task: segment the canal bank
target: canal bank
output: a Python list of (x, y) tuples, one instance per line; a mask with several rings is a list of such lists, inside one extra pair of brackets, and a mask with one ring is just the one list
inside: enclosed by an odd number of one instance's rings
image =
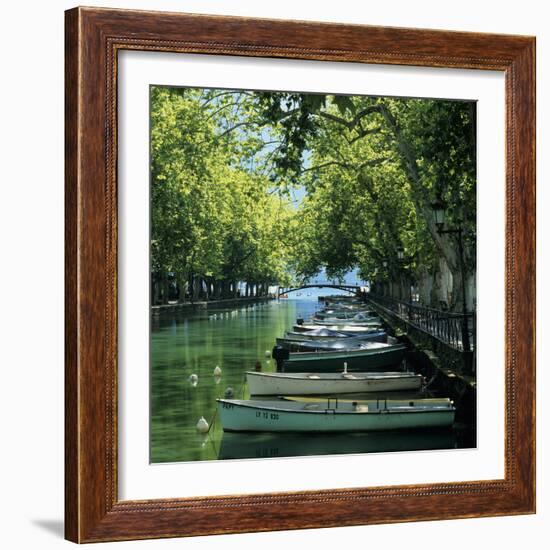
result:
[(406, 355), (407, 364), (415, 371), (423, 375), (427, 382), (427, 390), (439, 395), (450, 397), (455, 403), (457, 410), (457, 421), (471, 427), (475, 427), (477, 410), (476, 377), (470, 366), (471, 362), (469, 357), (465, 358), (463, 352), (456, 350), (418, 328), (392, 311), (373, 300), (367, 300), (369, 306), (373, 308), (389, 328), (389, 332), (400, 340), (408, 345), (409, 349)]
[(188, 302), (178, 302), (160, 305), (151, 306), (151, 315), (156, 316), (166, 313), (171, 313), (183, 311), (203, 310), (206, 309), (232, 307), (267, 302), (276, 299), (274, 296), (265, 296), (257, 297), (254, 296), (250, 297), (241, 297), (215, 300)]

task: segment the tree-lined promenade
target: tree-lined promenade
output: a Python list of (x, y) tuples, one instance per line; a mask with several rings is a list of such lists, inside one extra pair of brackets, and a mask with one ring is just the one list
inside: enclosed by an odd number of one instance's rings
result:
[[(266, 294), (269, 284), (291, 285), (306, 282), (323, 269), (332, 280), (357, 267), (361, 279), (370, 281), (375, 292), (408, 301), (414, 294), (424, 305), (440, 306), (443, 301), (451, 310), (463, 307), (463, 293), (470, 310), (475, 304), (475, 103), (457, 101), (384, 98), (153, 87), (151, 93), (151, 255), (153, 304), (170, 300), (191, 301)], [(444, 206), (446, 213), (445, 226), (436, 217)]]

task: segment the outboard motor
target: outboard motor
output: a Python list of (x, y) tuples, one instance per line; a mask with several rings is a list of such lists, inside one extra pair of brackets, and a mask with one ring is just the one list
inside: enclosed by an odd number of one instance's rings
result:
[(302, 318), (297, 318), (296, 323), (298, 325), (303, 325), (304, 323), (304, 319)]
[(290, 354), (290, 351), (279, 345), (273, 346), (272, 355), (273, 358), (276, 362), (277, 366), (277, 371), (282, 372), (283, 368), (284, 361), (288, 359)]

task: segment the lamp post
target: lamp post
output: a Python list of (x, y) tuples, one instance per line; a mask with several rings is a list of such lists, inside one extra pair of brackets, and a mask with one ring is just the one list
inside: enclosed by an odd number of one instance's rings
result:
[(437, 202), (432, 207), (434, 214), (438, 235), (449, 234), (457, 235), (459, 258), (459, 263), (461, 274), (462, 306), (462, 311), (463, 315), (462, 322), (462, 343), (464, 351), (470, 351), (470, 346), (468, 328), (466, 294), (465, 269), (463, 243), (463, 229), (460, 225), (455, 229), (444, 229), (445, 221), (445, 211), (446, 207), (443, 202)]
[(397, 255), (397, 259), (399, 267), (399, 299), (403, 298), (402, 297), (403, 283), (403, 271), (404, 255), (404, 251), (403, 247), (399, 246), (396, 250)]

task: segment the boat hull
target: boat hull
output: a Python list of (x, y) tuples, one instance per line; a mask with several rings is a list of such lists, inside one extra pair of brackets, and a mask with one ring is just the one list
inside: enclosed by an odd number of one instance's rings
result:
[(295, 324), (292, 331), (306, 333), (310, 331), (325, 328), (331, 330), (340, 332), (347, 335), (364, 334), (380, 328), (383, 326), (379, 323), (372, 326), (363, 326), (343, 324), (321, 324)]
[(276, 338), (276, 344), (287, 349), (299, 349), (306, 350), (323, 349), (327, 350), (332, 349), (344, 349), (357, 348), (362, 344), (366, 342), (372, 342), (387, 343), (387, 333), (382, 331), (364, 335), (345, 337), (320, 339), (322, 338), (310, 339), (301, 338), (300, 335), (296, 336), (290, 336), (283, 338)]
[[(319, 331), (309, 331), (305, 332), (295, 331), (289, 331), (285, 332), (284, 339), (291, 340), (303, 341), (307, 340), (330, 339), (339, 339), (352, 337), (359, 336), (355, 334), (351, 336), (349, 334), (341, 332), (328, 330), (329, 329), (322, 329)], [(358, 334), (362, 336), (370, 334), (372, 332), (366, 332), (363, 334)], [(374, 333), (375, 331), (371, 331)]]
[(307, 373), (302, 376), (265, 373), (247, 372), (247, 382), (251, 395), (325, 395), (392, 391), (415, 390), (420, 389), (422, 382), (422, 376), (411, 373), (390, 373), (364, 374), (350, 378), (346, 378), (340, 375), (326, 377), (308, 378)]
[(333, 310), (328, 312), (320, 311), (316, 312), (314, 316), (315, 319), (319, 319), (321, 320), (331, 318), (341, 320), (351, 320), (359, 314), (364, 315), (369, 318), (377, 318), (379, 317), (369, 310), (359, 310), (355, 311), (343, 310)]
[(372, 318), (365, 320), (342, 319), (334, 318), (327, 318), (323, 319), (312, 319), (313, 324), (317, 326), (334, 325), (349, 325), (353, 327), (378, 327), (382, 325), (381, 318)]
[(415, 409), (404, 410), (381, 409), (370, 412), (343, 412), (338, 409), (321, 407), (317, 410), (293, 409), (286, 409), (282, 407), (265, 405), (264, 401), (260, 407), (251, 402), (227, 400), (218, 400), (218, 412), (224, 431), (259, 432), (360, 432), (450, 427), (454, 422), (455, 410), (451, 407), (434, 408), (429, 410)]
[(343, 372), (345, 363), (347, 363), (347, 370), (353, 372), (367, 372), (389, 370), (399, 370), (406, 350), (405, 346), (399, 345), (386, 348), (378, 348), (367, 350), (360, 350), (308, 352), (291, 353), (288, 359), (284, 360), (280, 370), (284, 372)]
[[(418, 397), (417, 393), (408, 398), (403, 397), (401, 391), (398, 398), (377, 397), (364, 398), (338, 397), (338, 405), (353, 403), (359, 405), (378, 406), (382, 403), (384, 406), (393, 407), (398, 407), (419, 405), (426, 406), (453, 406), (453, 401), (449, 398), (432, 398)], [(332, 395), (324, 397), (318, 396), (279, 396), (280, 399), (303, 403), (316, 403), (322, 400), (334, 399)]]

